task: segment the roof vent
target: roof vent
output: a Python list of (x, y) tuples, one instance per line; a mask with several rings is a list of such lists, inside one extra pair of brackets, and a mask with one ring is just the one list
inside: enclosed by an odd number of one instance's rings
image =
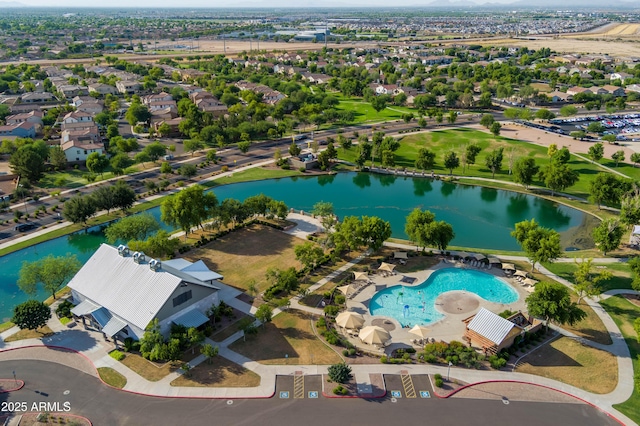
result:
[(123, 257), (128, 256), (129, 254), (129, 248), (125, 245), (120, 245), (117, 247), (118, 253), (119, 255)]
[(133, 259), (135, 263), (140, 264), (144, 262), (145, 260), (145, 254), (141, 252), (135, 252), (133, 255)]
[(156, 271), (160, 270), (161, 268), (161, 262), (155, 259), (153, 259), (149, 261), (149, 266), (151, 270)]

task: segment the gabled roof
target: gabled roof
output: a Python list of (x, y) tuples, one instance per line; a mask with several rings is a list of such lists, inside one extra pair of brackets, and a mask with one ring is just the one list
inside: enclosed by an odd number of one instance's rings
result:
[(479, 312), (474, 317), (467, 326), (468, 329), (474, 331), (497, 345), (499, 345), (516, 325), (494, 313), (482, 307)]
[(173, 268), (186, 274), (201, 281), (206, 282), (223, 279), (223, 276), (215, 272), (210, 270), (202, 260), (193, 263), (181, 258), (169, 260), (162, 262), (165, 267)]
[(162, 266), (157, 272), (151, 269), (148, 262), (135, 263), (132, 256), (119, 256), (117, 248), (102, 243), (98, 249), (68, 284), (69, 287), (127, 322), (141, 329), (145, 328), (157, 314), (181, 282), (185, 281), (213, 289), (218, 288), (192, 277), (183, 278), (181, 273), (173, 268)]

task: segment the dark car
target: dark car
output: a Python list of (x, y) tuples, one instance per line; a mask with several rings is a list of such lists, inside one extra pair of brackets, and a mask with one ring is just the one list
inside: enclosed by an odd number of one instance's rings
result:
[(19, 232), (22, 232), (27, 231), (33, 229), (37, 227), (37, 224), (32, 222), (27, 222), (27, 223), (16, 225), (14, 229)]

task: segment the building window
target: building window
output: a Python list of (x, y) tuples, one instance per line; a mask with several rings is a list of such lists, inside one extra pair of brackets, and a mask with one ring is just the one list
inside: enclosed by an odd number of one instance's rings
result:
[(179, 295), (174, 298), (173, 299), (173, 307), (179, 306), (187, 301), (192, 298), (192, 290), (189, 290)]

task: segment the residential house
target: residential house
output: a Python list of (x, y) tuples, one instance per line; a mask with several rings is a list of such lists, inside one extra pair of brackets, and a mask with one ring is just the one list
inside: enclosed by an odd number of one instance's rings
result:
[(622, 83), (624, 84), (625, 80), (635, 77), (633, 75), (625, 72), (615, 72), (610, 74), (610, 81), (618, 80)]
[(569, 95), (573, 95), (574, 96), (580, 93), (591, 94), (595, 93), (591, 90), (592, 89), (575, 86), (570, 88), (565, 92)]
[(179, 126), (180, 122), (184, 119), (181, 117), (174, 117), (176, 118), (169, 117), (164, 119), (160, 119), (155, 121), (156, 116), (155, 115), (152, 121), (154, 127), (157, 132), (160, 127), (165, 123), (169, 125), (170, 129), (169, 136), (175, 137), (180, 135)]
[(68, 113), (63, 117), (62, 122), (63, 124), (80, 123), (93, 123), (93, 116), (87, 113), (79, 111), (73, 111)]
[(73, 163), (84, 163), (90, 154), (96, 152), (100, 154), (105, 154), (104, 144), (95, 142), (90, 139), (87, 139), (76, 135), (75, 138), (67, 141), (62, 140), (60, 145), (68, 162)]
[(43, 124), (42, 120), (44, 113), (40, 111), (35, 111), (31, 110), (33, 111), (11, 115), (6, 117), (5, 120), (6, 125), (15, 125), (24, 122), (34, 123), (39, 131)]
[(463, 320), (466, 326), (464, 339), (473, 346), (479, 349), (484, 353), (489, 355), (498, 353), (502, 350), (511, 346), (515, 341), (518, 336), (524, 335), (525, 332), (534, 332), (540, 329), (542, 322), (532, 317), (528, 317), (519, 312), (505, 319), (485, 308), (481, 308), (477, 314)]
[(21, 103), (41, 103), (55, 101), (56, 99), (51, 93), (47, 92), (32, 92), (26, 93), (21, 95)]
[(88, 95), (88, 90), (85, 86), (66, 84), (62, 85), (56, 86), (57, 90), (67, 99), (71, 99), (76, 96), (84, 95)]
[(24, 138), (35, 138), (37, 132), (35, 123), (27, 122), (26, 121), (18, 124), (0, 126), (0, 137), (11, 137), (9, 136)]
[(222, 276), (212, 271), (201, 261), (192, 263), (180, 258), (162, 262), (147, 257), (142, 253), (131, 253), (126, 246), (114, 247), (103, 243), (69, 283), (74, 302), (78, 304), (72, 309), (72, 313), (99, 330), (106, 336), (122, 341), (127, 337), (138, 339), (142, 338), (148, 325), (157, 319), (163, 335), (168, 336), (172, 324), (178, 324), (190, 327), (198, 327), (210, 321), (205, 313), (212, 305), (219, 304), (218, 285)]
[(116, 82), (116, 87), (119, 93), (124, 94), (134, 94), (138, 92), (142, 87), (140, 83), (136, 81), (121, 80)]
[(605, 85), (600, 88), (600, 89), (604, 91), (605, 94), (610, 94), (616, 97), (621, 97), (626, 95), (625, 89), (621, 87), (613, 85)]
[(559, 91), (556, 90), (547, 94), (552, 103), (565, 102), (572, 102), (573, 100), (573, 95), (571, 95), (567, 93)]
[(107, 84), (97, 83), (92, 83), (94, 84), (89, 84), (88, 87), (89, 92), (95, 92), (101, 95), (105, 95), (109, 94), (116, 95), (119, 93), (118, 89), (115, 87)]

